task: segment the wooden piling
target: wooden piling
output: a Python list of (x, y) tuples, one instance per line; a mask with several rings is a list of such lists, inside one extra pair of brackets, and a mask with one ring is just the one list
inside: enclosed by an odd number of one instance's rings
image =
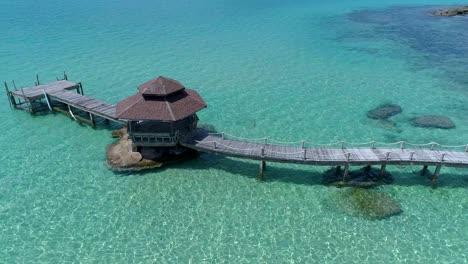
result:
[(342, 181), (345, 182), (346, 182), (347, 179), (349, 174), (349, 164), (347, 164), (349, 163), (345, 164), (344, 172)]
[(382, 164), (381, 167), (380, 173), (379, 175), (379, 179), (383, 179), (385, 174), (386, 166), (386, 164)]
[(259, 169), (259, 173), (258, 178), (260, 180), (264, 180), (264, 175), (265, 165), (266, 165), (265, 161), (261, 160), (263, 161), (260, 161)]
[(92, 127), (95, 127), (95, 122), (94, 117), (92, 113), (89, 113), (90, 121), (92, 125)]
[(428, 165), (424, 165), (421, 173), (422, 176), (425, 176), (427, 171), (428, 171)]
[(341, 166), (337, 166), (336, 169), (335, 174), (338, 175), (339, 175), (339, 174), (341, 171)]
[(8, 86), (6, 82), (4, 82), (5, 89), (6, 91), (6, 95), (7, 95), (11, 108), (13, 105), (13, 104), (10, 91), (9, 92)]

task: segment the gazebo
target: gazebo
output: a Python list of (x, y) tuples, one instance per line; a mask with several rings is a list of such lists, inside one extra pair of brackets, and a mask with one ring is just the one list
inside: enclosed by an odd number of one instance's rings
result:
[(118, 119), (127, 121), (127, 131), (133, 142), (133, 147), (173, 147), (178, 145), (180, 138), (186, 135), (196, 128), (198, 120), (196, 112), (208, 106), (196, 91), (187, 89), (178, 81), (165, 77), (160, 76), (143, 84), (138, 87), (139, 92), (117, 103), (116, 116)]

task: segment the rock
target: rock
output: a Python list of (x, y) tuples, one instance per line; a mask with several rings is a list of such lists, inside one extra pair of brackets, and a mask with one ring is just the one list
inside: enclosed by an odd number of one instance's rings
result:
[(127, 129), (124, 127), (118, 130), (113, 131), (111, 135), (112, 138), (120, 138), (124, 136), (127, 132)]
[(339, 187), (351, 186), (356, 187), (372, 187), (380, 185), (389, 184), (393, 182), (393, 176), (389, 172), (385, 171), (383, 177), (380, 177), (380, 169), (371, 168), (367, 166), (359, 170), (354, 171), (350, 171), (347, 180), (343, 182), (343, 177), (344, 171), (342, 167), (338, 172), (336, 168), (328, 169), (322, 176), (322, 183), (326, 185), (331, 185)]
[(468, 6), (464, 6), (462, 7), (457, 7), (446, 9), (434, 11), (432, 14), (436, 16), (459, 16), (468, 15)]
[(138, 164), (142, 159), (141, 153), (132, 151), (132, 141), (128, 138), (128, 134), (125, 133), (117, 142), (107, 147), (106, 151), (107, 161), (109, 166), (113, 168), (122, 168), (134, 166)]
[(402, 112), (402, 110), (400, 106), (395, 104), (387, 104), (380, 106), (372, 110), (368, 111), (367, 116), (368, 118), (375, 119), (386, 119)]
[(132, 142), (127, 133), (126, 129), (122, 129), (113, 132), (113, 136), (120, 136), (120, 139), (116, 142), (107, 147), (107, 151), (106, 153), (108, 166), (112, 169), (118, 171), (136, 171), (160, 167), (165, 164), (175, 162), (181, 161), (197, 157), (198, 156), (198, 152), (194, 150), (183, 148), (152, 148), (150, 147), (140, 148), (140, 152), (136, 152), (132, 150)]
[(351, 191), (351, 197), (352, 204), (358, 213), (362, 216), (366, 218), (373, 219), (381, 219), (396, 215), (402, 212), (400, 205), (389, 195), (383, 192), (368, 189), (356, 188)]
[(417, 117), (412, 119), (411, 122), (413, 126), (424, 127), (434, 128), (449, 129), (455, 128), (455, 125), (452, 120), (447, 117), (443, 116), (433, 115), (427, 115), (429, 116), (425, 116)]
[(216, 133), (218, 132), (215, 127), (214, 125), (206, 124), (200, 124), (196, 127), (203, 129), (204, 129), (209, 133)]

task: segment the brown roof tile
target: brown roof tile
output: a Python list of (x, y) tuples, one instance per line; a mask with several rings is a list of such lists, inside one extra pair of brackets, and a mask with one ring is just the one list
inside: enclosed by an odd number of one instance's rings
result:
[(169, 95), (164, 97), (158, 96), (144, 96), (140, 89), (140, 93), (129, 97), (121, 101), (117, 104), (116, 117), (120, 119), (139, 120), (177, 121), (193, 114), (207, 106), (204, 101), (196, 91), (188, 89), (184, 89), (173, 92)]
[(163, 96), (167, 96), (174, 93), (184, 89), (184, 86), (179, 82), (175, 80), (165, 77), (161, 76), (143, 84), (138, 87), (138, 90), (145, 95)]

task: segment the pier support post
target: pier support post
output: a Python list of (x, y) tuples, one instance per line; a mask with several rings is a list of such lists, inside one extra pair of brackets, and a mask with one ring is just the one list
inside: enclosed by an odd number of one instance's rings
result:
[(90, 121), (91, 122), (93, 129), (95, 126), (95, 122), (94, 117), (92, 113), (89, 113)]
[(382, 180), (384, 177), (386, 168), (386, 164), (383, 164), (382, 163), (380, 172), (379, 176), (379, 180)]
[(12, 96), (10, 90), (9, 92), (8, 86), (6, 82), (4, 82), (4, 84), (6, 92), (10, 105), (11, 106), (15, 106), (14, 99)]
[(342, 181), (345, 182), (346, 182), (349, 174), (349, 164), (345, 164), (344, 172)]
[(428, 171), (428, 165), (424, 165), (422, 170), (421, 173), (422, 176), (425, 176), (427, 171)]
[(341, 170), (341, 166), (337, 166), (336, 169), (335, 174), (338, 175), (340, 174)]
[(263, 161), (260, 161), (259, 169), (259, 173), (258, 178), (260, 180), (264, 180), (264, 172), (266, 164), (266, 162), (262, 160)]
[(81, 83), (82, 82), (78, 83), (79, 87), (78, 89), (81, 91), (79, 93), (82, 95), (84, 95), (83, 88)]

